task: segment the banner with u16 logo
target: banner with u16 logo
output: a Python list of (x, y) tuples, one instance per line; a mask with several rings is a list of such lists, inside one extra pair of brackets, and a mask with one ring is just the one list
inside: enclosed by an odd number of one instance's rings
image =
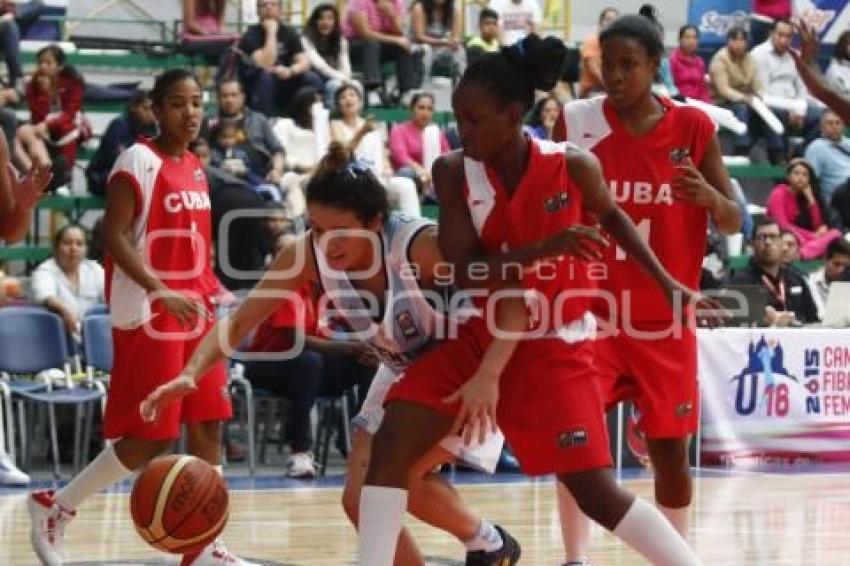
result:
[(850, 462), (850, 330), (825, 329), (723, 329), (699, 332), (699, 374), (702, 399), (702, 434), (701, 461), (707, 465), (752, 466), (771, 463)]

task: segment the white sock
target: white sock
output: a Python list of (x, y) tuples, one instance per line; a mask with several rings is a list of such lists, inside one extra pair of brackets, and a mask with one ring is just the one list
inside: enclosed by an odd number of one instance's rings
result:
[(682, 537), (683, 539), (688, 540), (690, 523), (690, 506), (675, 508), (666, 507), (656, 503), (658, 508)]
[(682, 537), (675, 530), (659, 511), (652, 505), (636, 497), (634, 502), (614, 530), (613, 534), (639, 553), (653, 564), (657, 566), (699, 566), (699, 560)]
[(364, 485), (361, 490), (359, 510), (359, 566), (392, 566), (408, 500), (408, 493), (405, 489), (368, 485)]
[(223, 476), (223, 466), (221, 465), (216, 465), (214, 467), (217, 473), (221, 476)]
[(580, 509), (571, 493), (562, 482), (556, 481), (556, 490), (561, 529), (566, 562), (583, 563), (587, 558), (587, 549), (589, 541), (591, 522)]
[(113, 444), (109, 444), (98, 456), (64, 487), (56, 492), (54, 497), (62, 506), (72, 510), (90, 496), (108, 487), (132, 474), (132, 470), (128, 470), (122, 463), (115, 452)]
[(492, 552), (500, 549), (503, 544), (503, 540), (498, 530), (490, 523), (482, 519), (479, 527), (475, 535), (470, 539), (463, 542), (466, 549), (469, 552), (479, 551)]

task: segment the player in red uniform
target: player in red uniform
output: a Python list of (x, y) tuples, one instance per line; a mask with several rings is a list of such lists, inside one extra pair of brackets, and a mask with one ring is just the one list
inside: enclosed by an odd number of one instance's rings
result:
[[(182, 423), (187, 425), (188, 452), (215, 465), (220, 465), (221, 423), (232, 415), (224, 365), (217, 364), (197, 392), (169, 408), (157, 423), (143, 422), (137, 408), (145, 396), (181, 369), (200, 340), (212, 324), (210, 298), (219, 287), (210, 265), (210, 205), (207, 182), (200, 163), (187, 147), (198, 134), (202, 118), (201, 89), (196, 79), (187, 70), (173, 69), (159, 76), (150, 94), (161, 132), (156, 139), (137, 142), (120, 156), (109, 178), (103, 236), (109, 255), (107, 266), (107, 292), (113, 327), (114, 364), (104, 420), (104, 436), (113, 441), (77, 476), (59, 491), (35, 491), (27, 501), (32, 522), (31, 537), (35, 552), (45, 565), (63, 564), (63, 531), (83, 500), (122, 479), (168, 449), (179, 436)], [(183, 556), (182, 565), (246, 565), (216, 542), (199, 553)]]
[[(655, 564), (696, 565), (696, 556), (656, 509), (619, 488), (613, 479), (602, 405), (592, 363), (593, 318), (588, 311), (593, 274), (586, 261), (598, 257), (599, 233), (579, 224), (586, 212), (593, 212), (622, 245), (642, 263), (670, 297), (680, 292), (688, 300), (699, 298), (670, 278), (642, 240), (631, 221), (611, 200), (593, 156), (557, 143), (532, 141), (522, 134), (522, 117), (532, 105), (534, 89), (550, 90), (559, 76), (565, 46), (558, 39), (530, 36), (521, 43), (486, 56), (467, 69), (454, 94), (453, 105), (464, 149), (443, 157), (435, 164), (433, 177), (441, 205), (439, 241), (444, 257), (454, 265), (458, 285), (484, 293), (487, 316), (474, 318), (460, 327), (456, 338), (446, 340), (413, 364), (388, 394), (385, 418), (374, 440), (369, 469), (361, 496), (359, 565), (389, 566), (407, 502), (408, 475), (413, 463), (453, 428), (471, 436), (498, 423), (526, 473), (534, 475), (555, 473), (578, 500), (583, 510)], [(504, 301), (497, 291), (522, 293), (526, 304)], [(493, 556), (481, 564), (512, 564), (516, 556)]]
[[(652, 22), (641, 16), (623, 16), (601, 32), (602, 68), (608, 96), (567, 103), (554, 131), (555, 139), (570, 141), (594, 153), (601, 164), (612, 197), (630, 217), (666, 269), (686, 287), (697, 288), (706, 242), (709, 214), (721, 233), (735, 233), (740, 227), (740, 210), (730, 197), (731, 189), (711, 119), (700, 110), (652, 95), (651, 88), (663, 51), (662, 41)], [(614, 244), (605, 250), (607, 276), (599, 285), (614, 298), (596, 312), (616, 330), (616, 335), (596, 341), (596, 357), (604, 399), (609, 406), (627, 398), (634, 401), (640, 413), (639, 426), (647, 437), (650, 457), (655, 473), (656, 502), (681, 535), (686, 536), (691, 489), (686, 442), (698, 425), (696, 338), (691, 324), (680, 325), (665, 297), (636, 262)], [(567, 564), (584, 564), (588, 529), (569, 493), (558, 486)]]

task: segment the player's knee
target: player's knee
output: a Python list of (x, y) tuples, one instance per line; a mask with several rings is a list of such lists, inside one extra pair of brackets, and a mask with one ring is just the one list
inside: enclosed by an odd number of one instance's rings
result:
[(582, 513), (608, 530), (614, 529), (634, 501), (634, 497), (627, 492), (619, 488), (608, 470), (598, 469), (564, 475), (559, 475), (558, 479), (565, 485), (572, 495)]

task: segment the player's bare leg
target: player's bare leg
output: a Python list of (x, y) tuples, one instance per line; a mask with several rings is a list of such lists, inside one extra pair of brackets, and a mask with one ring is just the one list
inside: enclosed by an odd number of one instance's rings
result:
[(686, 543), (665, 518), (655, 507), (635, 497), (616, 484), (610, 467), (567, 474), (559, 474), (558, 478), (570, 491), (579, 507), (584, 514), (604, 527), (652, 563), (661, 566), (689, 566), (699, 564), (699, 560)]
[(565, 566), (578, 566), (587, 564), (588, 556), (587, 550), (589, 544), (591, 521), (581, 510), (572, 495), (563, 482), (555, 481), (556, 497), (562, 534), (562, 541), (564, 546)]
[(683, 538), (687, 539), (689, 531), (689, 522), (690, 506), (692, 498), (692, 480), (689, 467), (688, 452), (689, 438), (670, 438), (666, 439), (648, 439), (647, 444), (654, 474), (655, 499), (659, 508)]

